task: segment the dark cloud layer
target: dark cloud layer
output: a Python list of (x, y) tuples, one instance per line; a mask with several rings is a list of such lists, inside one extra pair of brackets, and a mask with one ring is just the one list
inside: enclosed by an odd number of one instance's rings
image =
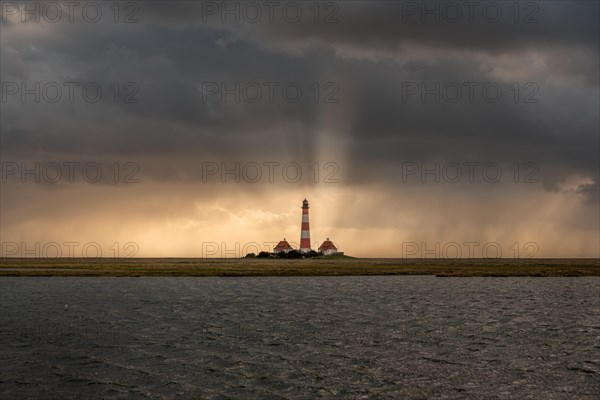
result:
[[(387, 184), (391, 192), (420, 182), (401, 182), (404, 163), (495, 162), (504, 166), (529, 162), (539, 166), (540, 189), (552, 193), (570, 190), (593, 206), (598, 201), (599, 165), (599, 2), (591, 1), (519, 2), (518, 24), (508, 2), (499, 2), (504, 16), (497, 22), (487, 21), (477, 10), (471, 23), (466, 15), (459, 23), (435, 22), (430, 14), (424, 23), (417, 15), (406, 15), (407, 7), (423, 7), (424, 2), (357, 1), (321, 4), (321, 18), (334, 10), (337, 23), (314, 23), (309, 3), (301, 3), (304, 17), (297, 23), (285, 22), (277, 12), (275, 22), (250, 23), (220, 20), (218, 15), (204, 18), (203, 2), (139, 2), (138, 24), (113, 24), (109, 8), (101, 23), (22, 23), (13, 17), (2, 23), (0, 56), (1, 80), (5, 82), (97, 82), (105, 92), (98, 103), (84, 102), (76, 88), (75, 102), (40, 103), (11, 96), (1, 104), (0, 141), (3, 160), (87, 160), (110, 159), (137, 160), (149, 182), (199, 182), (202, 162), (268, 161), (337, 162), (343, 171), (343, 185)], [(207, 93), (213, 82), (229, 85), (255, 83), (263, 89), (262, 101), (235, 103)], [(406, 89), (421, 85), (431, 89), (438, 83), (452, 95), (456, 85), (464, 91), (460, 100), (435, 102), (431, 93), (422, 102), (420, 92), (406, 96)], [(303, 89), (302, 99), (295, 104), (282, 97), (280, 87), (293, 81)], [(502, 97), (497, 103), (486, 100), (481, 89), (489, 83), (502, 88)], [(125, 82), (135, 82), (137, 103), (125, 103)], [(266, 82), (278, 82), (273, 103), (268, 101)], [(119, 81), (121, 99), (114, 103), (110, 86)], [(468, 83), (475, 85), (473, 102), (468, 99), (466, 92)], [(319, 102), (314, 102), (314, 83), (319, 82)], [(489, 189), (481, 184), (469, 199)], [(514, 97), (514, 82), (519, 83), (518, 102)], [(426, 2), (433, 7), (445, 7), (444, 2)], [(327, 93), (337, 102), (322, 102)], [(478, 2), (479, 11), (491, 2)], [(524, 103), (527, 95), (536, 102)]]

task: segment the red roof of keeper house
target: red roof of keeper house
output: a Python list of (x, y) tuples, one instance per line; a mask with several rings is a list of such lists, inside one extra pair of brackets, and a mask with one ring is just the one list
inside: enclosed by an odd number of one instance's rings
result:
[(291, 245), (287, 242), (285, 238), (277, 244), (274, 249), (275, 253), (276, 252), (287, 250), (291, 250), (292, 249)]
[(328, 250), (337, 250), (337, 248), (327, 237), (327, 240), (322, 243), (318, 250), (321, 252)]

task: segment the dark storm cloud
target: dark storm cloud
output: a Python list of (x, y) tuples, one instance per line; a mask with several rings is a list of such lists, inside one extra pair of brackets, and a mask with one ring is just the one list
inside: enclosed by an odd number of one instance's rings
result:
[[(366, 53), (379, 52), (411, 59), (411, 55), (401, 53), (402, 45), (414, 44), (440, 52), (449, 51), (470, 51), (497, 54), (522, 50), (583, 47), (594, 51), (598, 44), (599, 29), (597, 22), (599, 7), (598, 2), (586, 1), (493, 2), (489, 1), (459, 2), (442, 1), (341, 1), (320, 3), (319, 23), (315, 23), (314, 3), (301, 2), (302, 17), (292, 24), (283, 15), (284, 2), (277, 2), (271, 22), (267, 6), (260, 7), (262, 15), (258, 23), (248, 23), (243, 2), (230, 2), (227, 7), (224, 2), (187, 2), (177, 6), (164, 2), (147, 2), (143, 4), (146, 21), (181, 29), (205, 28), (231, 32), (230, 40), (256, 40), (261, 46), (294, 52), (317, 46), (337, 50), (352, 50)], [(598, 84), (598, 74), (586, 65), (574, 67), (580, 73), (585, 69), (587, 78)], [(563, 65), (563, 73), (570, 67)], [(230, 14), (225, 10), (238, 10)]]
[[(236, 158), (242, 150), (273, 148), (273, 134), (280, 136), (299, 136), (298, 131), (280, 128), (295, 120), (302, 127), (311, 125), (304, 117), (316, 106), (308, 100), (293, 105), (278, 98), (272, 103), (245, 104), (223, 103), (216, 95), (205, 102), (202, 95), (203, 82), (225, 82), (231, 86), (236, 82), (299, 82), (306, 91), (313, 82), (315, 67), (309, 60), (300, 65), (286, 58), (269, 57), (257, 58), (253, 47), (245, 43), (234, 44), (225, 49), (214, 45), (214, 34), (172, 32), (159, 28), (124, 33), (93, 29), (90, 33), (83, 28), (78, 40), (65, 43), (62, 35), (44, 37), (36, 46), (45, 49), (46, 54), (60, 52), (60, 67), (48, 66), (50, 73), (31, 76), (29, 81), (59, 81), (100, 82), (105, 89), (114, 81), (139, 83), (139, 104), (115, 104), (110, 96), (104, 96), (101, 102), (92, 104), (79, 100), (71, 104), (36, 104), (31, 101), (23, 103), (18, 100), (4, 104), (3, 143), (6, 151), (24, 151), (31, 148), (32, 142), (52, 152), (71, 151), (74, 145), (94, 149), (99, 154), (161, 154), (165, 152), (202, 154), (207, 153)], [(7, 61), (25, 65), (18, 71), (38, 70), (38, 63), (32, 64), (22, 55), (31, 47), (30, 39), (17, 37), (7, 42), (8, 50), (20, 55)], [(64, 125), (80, 119), (92, 128), (75, 132)], [(18, 81), (24, 77), (7, 72), (3, 81)], [(310, 140), (313, 130), (300, 128), (303, 141)], [(71, 65), (85, 65), (79, 70), (68, 72)], [(67, 119), (56, 118), (58, 113), (69, 115)], [(84, 43), (94, 43), (96, 50), (92, 50)], [(265, 131), (271, 131), (271, 137), (261, 137)]]
[[(202, 2), (140, 2), (139, 23), (125, 26), (113, 22), (45, 25), (7, 23), (2, 25), (2, 81), (90, 81), (104, 83), (133, 81), (139, 85), (139, 104), (113, 103), (108, 96), (95, 105), (80, 101), (70, 104), (35, 104), (10, 101), (2, 104), (2, 149), (4, 157), (43, 157), (44, 153), (75, 157), (114, 156), (138, 158), (150, 164), (145, 171), (161, 179), (198, 179), (196, 163), (210, 159), (260, 161), (281, 158), (318, 159), (319, 136), (330, 135), (340, 142), (336, 149), (347, 157), (345, 184), (362, 183), (374, 180), (397, 182), (402, 162), (469, 161), (512, 163), (531, 161), (539, 164), (545, 187), (555, 190), (573, 173), (592, 177), (595, 183), (581, 188), (582, 193), (596, 193), (598, 180), (598, 2), (537, 2), (536, 23), (513, 23), (508, 4), (502, 3), (503, 21), (490, 23), (476, 13), (474, 23), (423, 22), (413, 15), (403, 19), (407, 2), (340, 2), (335, 24), (313, 23), (309, 14), (298, 23), (288, 23), (279, 18), (273, 23), (221, 23), (217, 15), (203, 22)], [(203, 82), (299, 82), (306, 92), (299, 104), (284, 101), (230, 104), (213, 97), (207, 102), (203, 97)], [(403, 102), (404, 83), (497, 82), (504, 88), (504, 97), (497, 104), (484, 101), (479, 94), (474, 102), (423, 104), (414, 96)], [(534, 82), (539, 86), (538, 103), (528, 104), (510, 102), (510, 83)], [(319, 104), (311, 101), (310, 86), (315, 82), (337, 82), (339, 103)], [(168, 167), (151, 165), (158, 155), (168, 157)]]

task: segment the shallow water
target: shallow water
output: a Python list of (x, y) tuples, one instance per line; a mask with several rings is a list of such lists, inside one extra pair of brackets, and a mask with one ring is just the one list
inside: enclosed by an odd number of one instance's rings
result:
[(591, 399), (600, 396), (600, 278), (452, 278), (384, 276), (376, 277), (199, 278), (0, 278), (0, 331), (1, 337), (0, 398), (207, 398), (308, 399), (319, 398), (498, 398)]

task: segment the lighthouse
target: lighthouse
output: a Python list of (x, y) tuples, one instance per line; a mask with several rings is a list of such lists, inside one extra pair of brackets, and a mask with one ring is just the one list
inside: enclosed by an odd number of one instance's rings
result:
[(305, 198), (302, 205), (302, 218), (301, 229), (300, 248), (300, 252), (306, 253), (311, 251), (310, 233), (309, 222), (309, 205), (307, 199)]

